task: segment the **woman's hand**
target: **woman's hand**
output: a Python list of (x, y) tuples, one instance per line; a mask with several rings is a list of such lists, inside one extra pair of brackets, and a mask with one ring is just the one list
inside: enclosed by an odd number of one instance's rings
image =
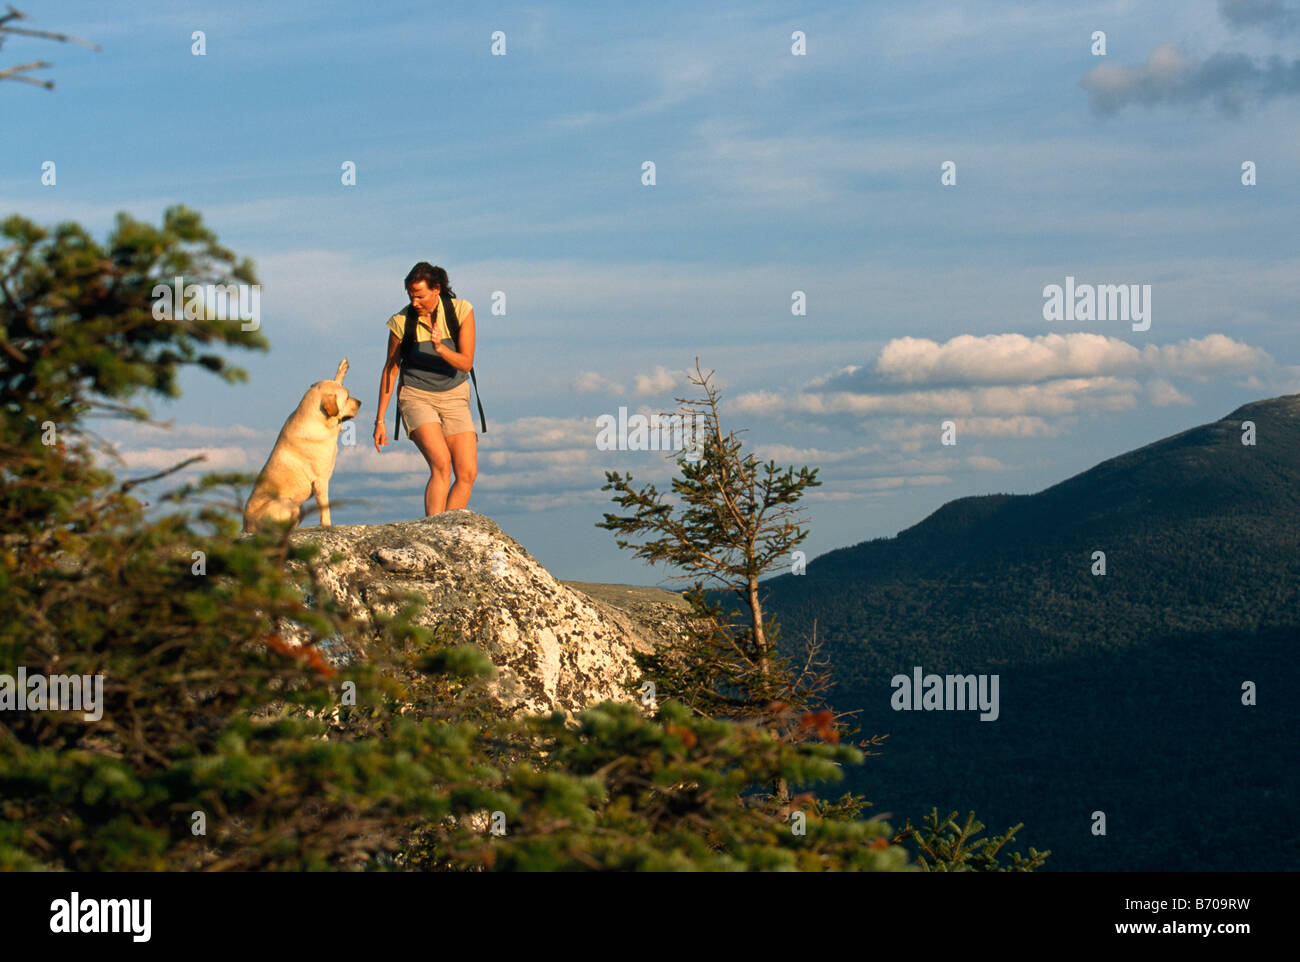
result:
[(385, 426), (382, 420), (377, 420), (375, 424), (374, 437), (374, 441), (377, 453), (381, 451), (382, 446), (386, 445), (389, 441), (386, 434)]

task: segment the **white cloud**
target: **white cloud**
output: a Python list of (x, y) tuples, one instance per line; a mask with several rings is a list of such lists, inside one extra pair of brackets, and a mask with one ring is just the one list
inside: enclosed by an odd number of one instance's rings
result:
[(1014, 468), (1005, 464), (998, 459), (993, 457), (978, 455), (973, 455), (966, 458), (966, 463), (974, 470), (984, 472), (1004, 472), (1014, 470)]
[(883, 449), (878, 445), (861, 446), (839, 450), (812, 448), (801, 448), (785, 444), (760, 444), (753, 448), (754, 455), (761, 462), (774, 461), (779, 465), (821, 465), (854, 460), (866, 455), (879, 453)]
[(504, 508), (531, 512), (544, 511), (557, 508), (586, 505), (590, 503), (592, 495), (587, 491), (579, 491), (559, 494), (544, 493), (498, 496)]
[[(729, 406), (740, 413), (787, 419), (796, 414), (959, 418), (966, 434), (989, 437), (1044, 437), (1063, 433), (1065, 424), (1045, 421), (1085, 412), (1116, 412), (1136, 408), (1141, 397), (1156, 407), (1192, 401), (1168, 381), (1173, 376), (1201, 381), (1235, 375), (1254, 375), (1279, 369), (1269, 353), (1218, 333), (1165, 345), (1149, 344), (1138, 347), (1114, 336), (1075, 332), (1029, 336), (1018, 334), (960, 335), (943, 342), (910, 336), (887, 341), (871, 366), (848, 365), (805, 383), (821, 387), (794, 392), (758, 391), (738, 395)], [(927, 438), (937, 426), (897, 422), (877, 427), (882, 439), (910, 442)], [(1135, 376), (1153, 375), (1144, 389)]]
[(1175, 344), (1158, 346), (1150, 345), (1143, 349), (1143, 358), (1150, 370), (1172, 375), (1192, 376), (1202, 379), (1233, 374), (1242, 374), (1265, 370), (1273, 366), (1275, 360), (1267, 353), (1217, 333), (1202, 338), (1185, 340)]
[(557, 450), (531, 451), (515, 451), (511, 450), (489, 451), (480, 454), (480, 463), (496, 468), (508, 467), (561, 469), (576, 466), (587, 466), (591, 461), (594, 448), (569, 448)]
[(635, 394), (640, 395), (662, 394), (672, 390), (678, 382), (678, 376), (663, 366), (657, 366), (652, 374), (646, 375), (637, 375), (635, 381)]
[(1128, 378), (1096, 377), (1063, 379), (1041, 384), (914, 391), (888, 394), (841, 391), (822, 394), (805, 393), (793, 396), (763, 391), (741, 395), (734, 402), (735, 409), (743, 413), (773, 416), (791, 411), (818, 415), (845, 414), (866, 415), (870, 414), (1017, 415), (1062, 415), (1087, 410), (1114, 411), (1130, 409), (1136, 405), (1137, 382)]
[(1139, 348), (1117, 337), (1090, 333), (1076, 332), (1028, 337), (1017, 333), (976, 336), (963, 334), (941, 344), (925, 338), (904, 337), (887, 342), (876, 360), (875, 371), (883, 382), (901, 384), (1002, 384), (1039, 382), (1064, 377), (1091, 377), (1105, 375), (1129, 375), (1147, 371), (1186, 376), (1217, 376), (1264, 368), (1274, 363), (1267, 353), (1217, 333), (1168, 345), (1146, 345)]
[(125, 450), (119, 447), (118, 452), (129, 472), (151, 472), (171, 467), (191, 457), (202, 456), (206, 459), (170, 477), (184, 476), (188, 471), (196, 474), (212, 471), (232, 471), (255, 470), (264, 462), (265, 456), (255, 467), (252, 462), (254, 455), (249, 449), (228, 447), (202, 448), (181, 447), (173, 448), (151, 447)]
[(1264, 101), (1300, 93), (1300, 60), (1289, 61), (1277, 56), (1262, 60), (1240, 52), (1219, 51), (1204, 60), (1183, 53), (1175, 42), (1155, 47), (1145, 64), (1125, 65), (1103, 63), (1089, 71), (1079, 84), (1090, 93), (1093, 110), (1102, 115), (1112, 114), (1129, 104), (1190, 104), (1212, 99), (1222, 114), (1238, 114), (1247, 100)]
[(1086, 377), (1120, 370), (1126, 374), (1137, 365), (1138, 349), (1116, 338), (1086, 333), (1050, 334), (1033, 337), (1010, 333), (984, 336), (960, 335), (942, 344), (925, 338), (905, 337), (887, 342), (876, 360), (875, 371), (882, 381), (900, 384), (998, 384), (1039, 382), (1061, 377)]
[(1300, 393), (1300, 365), (1294, 366), (1280, 365), (1262, 375), (1251, 374), (1239, 382), (1241, 387), (1263, 395), (1274, 396), (1296, 393)]
[(495, 425), (491, 433), (480, 440), (480, 451), (489, 446), (494, 448), (499, 445), (505, 450), (550, 450), (590, 446), (594, 448), (597, 432), (596, 415), (589, 417), (564, 418), (560, 417), (530, 416)]
[(623, 388), (620, 384), (596, 372), (590, 371), (584, 371), (574, 378), (571, 384), (572, 389), (581, 393), (594, 393), (601, 392), (611, 394), (623, 394)]
[[(1040, 417), (1023, 415), (1007, 417), (963, 417), (957, 423), (960, 436), (964, 438), (977, 437), (1007, 437), (1016, 438), (1049, 437), (1063, 434), (1068, 423), (1066, 419), (1050, 422)], [(879, 428), (879, 435), (886, 440), (938, 439), (941, 427), (937, 420), (923, 423), (916, 423), (899, 420), (888, 426)]]
[(1194, 403), (1192, 399), (1164, 379), (1152, 379), (1146, 383), (1146, 393), (1148, 402), (1156, 407), (1178, 404), (1188, 405)]
[(838, 378), (852, 375), (862, 369), (859, 365), (848, 365), (836, 369), (826, 374), (817, 376), (807, 381), (802, 387), (806, 390), (817, 389)]
[(805, 496), (808, 501), (854, 500), (859, 498), (865, 493), (891, 491), (910, 486), (930, 486), (952, 483), (952, 478), (946, 475), (937, 474), (933, 475), (893, 476), (870, 478), (837, 480), (833, 489), (829, 490), (821, 488), (814, 489)]

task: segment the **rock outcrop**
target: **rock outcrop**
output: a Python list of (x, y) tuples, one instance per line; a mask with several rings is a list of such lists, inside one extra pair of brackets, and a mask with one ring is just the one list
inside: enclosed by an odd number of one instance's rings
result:
[[(491, 520), (464, 508), (417, 520), (384, 524), (301, 528), (291, 534), (292, 543), (316, 542), (322, 549), (316, 560), (323, 585), (350, 616), (367, 623), (370, 610), (393, 614), (399, 605), (384, 598), (389, 589), (412, 592), (425, 601), (416, 621), (429, 627), (446, 622), (486, 652), (498, 671), (489, 690), (506, 711), (578, 710), (603, 700), (631, 700), (624, 683), (639, 677), (632, 653), (653, 651), (683, 629), (687, 616), (679, 595), (655, 589), (628, 589), (628, 603), (619, 605), (620, 586), (584, 586), (604, 600), (560, 582)], [(347, 661), (358, 653), (327, 650), (330, 660)]]

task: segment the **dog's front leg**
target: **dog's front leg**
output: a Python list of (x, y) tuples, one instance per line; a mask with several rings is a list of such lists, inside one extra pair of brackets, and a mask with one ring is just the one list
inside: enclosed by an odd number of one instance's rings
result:
[(318, 506), (321, 526), (331, 526), (328, 487), (328, 479), (322, 479), (313, 482), (313, 492)]

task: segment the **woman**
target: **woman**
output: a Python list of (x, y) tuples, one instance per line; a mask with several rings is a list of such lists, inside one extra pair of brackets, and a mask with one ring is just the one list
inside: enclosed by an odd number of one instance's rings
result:
[[(400, 369), (401, 376), (397, 401), (399, 415), (407, 433), (428, 462), (432, 474), (425, 491), (426, 516), (467, 506), (477, 471), (477, 435), (470, 409), (470, 383), (467, 374), (474, 364), (475, 328), (472, 304), (454, 297), (446, 270), (422, 261), (411, 269), (404, 281), (411, 308), (390, 316), (387, 359), (383, 368), (374, 438), (377, 452), (388, 442), (384, 424), (385, 410)], [(405, 364), (399, 356), (408, 313), (417, 314), (416, 341)], [(453, 342), (443, 314), (440, 294), (446, 290), (460, 324), (458, 343)], [(454, 469), (455, 483), (449, 487)]]

